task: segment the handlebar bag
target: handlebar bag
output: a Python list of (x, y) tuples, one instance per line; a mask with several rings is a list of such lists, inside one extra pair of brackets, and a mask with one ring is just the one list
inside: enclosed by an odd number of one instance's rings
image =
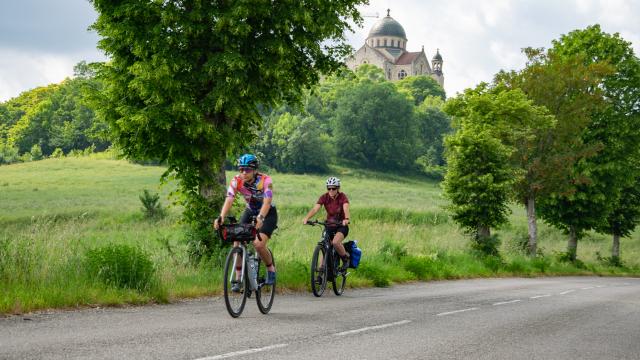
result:
[(255, 239), (256, 235), (256, 230), (254, 226), (250, 224), (231, 224), (223, 226), (222, 236), (225, 241), (251, 241)]

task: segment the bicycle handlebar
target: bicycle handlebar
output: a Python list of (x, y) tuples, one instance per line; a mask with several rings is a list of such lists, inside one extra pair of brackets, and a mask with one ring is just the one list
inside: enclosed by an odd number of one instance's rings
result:
[(306, 221), (308, 222), (304, 225), (316, 226), (314, 225), (323, 225), (325, 226), (336, 225), (338, 226), (343, 224), (339, 222), (331, 222), (327, 221), (325, 222), (317, 220), (313, 220), (311, 221)]

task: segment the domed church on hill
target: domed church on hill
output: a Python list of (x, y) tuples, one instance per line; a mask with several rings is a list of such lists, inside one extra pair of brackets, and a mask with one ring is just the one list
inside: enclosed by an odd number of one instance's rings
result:
[(346, 64), (352, 70), (363, 64), (375, 65), (383, 70), (388, 80), (396, 81), (412, 75), (428, 75), (435, 79), (442, 87), (444, 83), (444, 76), (442, 70), (443, 61), (438, 49), (430, 64), (422, 46), (421, 52), (410, 52), (406, 51), (407, 38), (404, 30), (400, 23), (390, 17), (388, 8), (387, 16), (381, 19), (374, 24), (369, 33), (364, 45), (347, 60)]

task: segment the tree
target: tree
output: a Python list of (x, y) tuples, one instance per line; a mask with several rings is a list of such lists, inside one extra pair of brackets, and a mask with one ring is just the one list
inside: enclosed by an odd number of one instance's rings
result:
[(528, 48), (523, 50), (528, 58), (527, 66), (521, 72), (499, 73), (494, 81), (513, 89), (520, 89), (537, 105), (546, 107), (556, 120), (554, 127), (539, 135), (540, 143), (536, 144), (537, 154), (532, 160), (533, 166), (530, 181), (532, 195), (540, 201), (526, 204), (530, 227), (529, 249), (531, 255), (535, 254), (537, 239), (531, 231), (538, 209), (545, 221), (569, 233), (568, 254), (574, 259), (578, 239), (601, 218), (600, 209), (583, 209), (591, 212), (580, 215), (571, 203), (579, 186), (591, 182), (589, 171), (580, 165), (602, 148), (602, 144), (595, 142), (585, 142), (582, 135), (592, 121), (593, 110), (604, 105), (602, 95), (596, 86), (611, 69), (608, 65), (600, 63), (584, 65), (584, 56), (578, 55), (561, 57), (554, 53), (539, 49)]
[(597, 230), (603, 233), (612, 234), (611, 260), (613, 264), (621, 264), (620, 255), (620, 238), (630, 236), (640, 220), (640, 177), (636, 177), (634, 182), (621, 190), (621, 195), (614, 207), (614, 209), (609, 215), (605, 224), (602, 224)]
[(112, 59), (98, 68), (98, 75), (105, 87), (95, 98), (100, 114), (112, 127), (114, 140), (127, 157), (159, 158), (169, 164), (165, 176), (175, 174), (179, 181), (180, 191), (184, 196), (186, 219), (201, 229), (207, 229), (221, 201), (222, 165), (226, 157), (252, 141), (261, 121), (259, 106), (271, 107), (283, 100), (297, 101), (305, 88), (317, 82), (320, 74), (334, 71), (340, 66), (340, 59), (351, 51), (343, 35), (350, 22), (362, 23), (357, 7), (363, 0), (271, 2), (238, 1), (228, 2), (204, 2), (188, 0), (178, 2), (133, 0), (125, 2), (91, 0), (99, 15), (93, 27), (102, 38), (98, 44)]
[(592, 227), (611, 234), (614, 242), (613, 248), (617, 250), (619, 238), (635, 225), (638, 219), (633, 208), (640, 205), (635, 201), (637, 180), (640, 176), (640, 167), (636, 166), (640, 160), (640, 79), (640, 61), (634, 53), (632, 44), (621, 38), (618, 33), (611, 35), (603, 32), (597, 24), (581, 30), (574, 31), (553, 42), (552, 52), (562, 57), (582, 55), (584, 65), (606, 63), (612, 67), (612, 71), (605, 75), (596, 86), (602, 92), (605, 106), (593, 109), (592, 116), (593, 120), (582, 135), (585, 142), (602, 144), (601, 150), (594, 156), (588, 159), (583, 165), (588, 171), (592, 181), (577, 187), (576, 202), (584, 210), (596, 208), (601, 210), (602, 218)]
[(520, 89), (510, 89), (503, 84), (499, 83), (492, 86), (484, 84), (448, 102), (446, 108), (447, 112), (458, 119), (462, 127), (472, 125), (485, 129), (510, 150), (509, 165), (512, 170), (512, 189), (508, 192), (527, 209), (530, 254), (535, 257), (537, 242), (537, 226), (535, 214), (535, 201), (542, 188), (549, 186), (550, 180), (564, 173), (562, 168), (549, 168), (548, 160), (550, 153), (548, 146), (549, 135), (555, 128), (555, 120), (544, 107), (534, 105)]
[(445, 163), (444, 154), (444, 135), (451, 132), (451, 119), (442, 109), (444, 102), (440, 97), (428, 96), (421, 104), (415, 107), (414, 114), (417, 130), (418, 143), (417, 146), (417, 158), (416, 162), (423, 167), (425, 173), (430, 174), (434, 173), (443, 174), (443, 167)]
[(419, 105), (428, 97), (438, 97), (445, 101), (446, 95), (444, 90), (431, 76), (422, 75), (420, 76), (409, 76), (395, 83), (399, 91), (411, 97), (417, 107)]
[[(493, 136), (488, 129), (469, 124), (461, 128), (454, 134), (446, 137), (447, 160), (448, 166), (443, 185), (445, 195), (451, 202), (449, 209), (452, 213), (452, 218), (472, 235), (475, 242), (480, 244), (490, 241), (490, 229), (505, 223), (510, 210), (507, 205), (512, 176), (512, 172), (509, 166), (509, 149)], [(495, 252), (496, 248), (490, 251)]]
[(338, 156), (355, 162), (364, 167), (376, 169), (387, 169), (396, 170), (405, 169), (413, 165), (415, 157), (416, 134), (412, 103), (403, 95), (398, 92), (393, 84), (387, 81), (379, 82), (365, 80), (344, 88), (338, 93), (335, 114), (336, 127), (334, 133)]

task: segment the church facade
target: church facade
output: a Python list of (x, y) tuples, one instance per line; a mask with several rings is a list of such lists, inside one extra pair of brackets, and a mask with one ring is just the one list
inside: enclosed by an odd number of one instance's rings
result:
[(420, 52), (410, 52), (406, 50), (407, 38), (403, 27), (389, 15), (390, 10), (387, 10), (387, 16), (381, 19), (373, 25), (363, 46), (352, 55), (346, 62), (347, 66), (352, 70), (363, 64), (375, 65), (383, 70), (387, 79), (393, 81), (400, 80), (408, 76), (429, 75), (444, 87), (444, 76), (442, 70), (443, 61), (438, 49), (430, 64), (424, 50), (424, 45)]

